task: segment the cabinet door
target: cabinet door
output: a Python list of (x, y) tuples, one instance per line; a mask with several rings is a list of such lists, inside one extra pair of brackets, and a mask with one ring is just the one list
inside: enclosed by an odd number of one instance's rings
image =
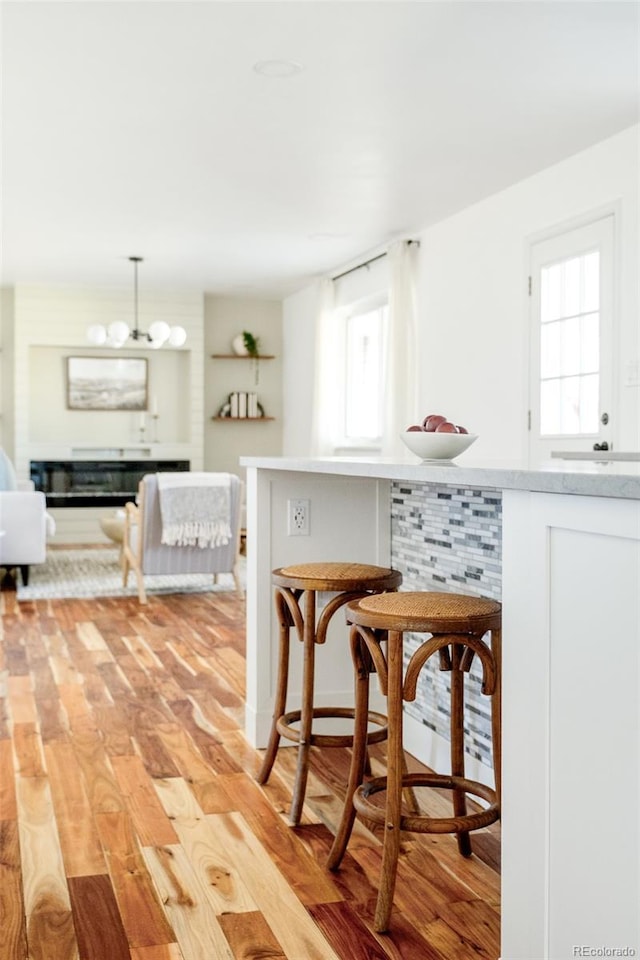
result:
[(640, 503), (632, 501), (505, 491), (503, 503), (504, 705), (503, 781), (502, 956), (511, 960), (567, 960), (579, 955), (573, 948), (627, 947), (639, 952), (638, 878), (639, 804)]

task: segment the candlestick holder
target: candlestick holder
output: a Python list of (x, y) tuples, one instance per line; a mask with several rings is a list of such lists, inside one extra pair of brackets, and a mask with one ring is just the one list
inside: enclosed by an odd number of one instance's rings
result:
[(156, 413), (152, 414), (153, 426), (153, 442), (156, 443), (158, 442), (158, 425), (159, 415)]

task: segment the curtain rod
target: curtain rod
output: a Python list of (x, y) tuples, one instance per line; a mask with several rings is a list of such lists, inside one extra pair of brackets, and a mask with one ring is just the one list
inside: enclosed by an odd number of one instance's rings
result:
[[(336, 275), (331, 278), (334, 282), (358, 270), (368, 267), (373, 263), (387, 256), (387, 252), (385, 251), (355, 266)], [(406, 240), (407, 245), (416, 244), (420, 245), (418, 240)]]

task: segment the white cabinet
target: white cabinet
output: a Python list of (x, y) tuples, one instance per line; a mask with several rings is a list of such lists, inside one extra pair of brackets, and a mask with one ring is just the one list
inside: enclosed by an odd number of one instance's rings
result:
[[(362, 558), (385, 564), (389, 557), (389, 479), (502, 489), (503, 713), (502, 896), (502, 960), (572, 960), (576, 957), (640, 956), (640, 782), (640, 494), (636, 464), (533, 471), (396, 464), (379, 461), (244, 458), (248, 476), (247, 735), (253, 744), (262, 746), (270, 720), (277, 655), (277, 629), (271, 603), (270, 570), (282, 563), (342, 557), (353, 550)], [(332, 662), (319, 686), (328, 703), (348, 702), (349, 661), (344, 649), (344, 660)], [(287, 499), (307, 497), (311, 504), (311, 536), (287, 537)]]
[(577, 956), (637, 956), (640, 950), (639, 823), (640, 505), (637, 501), (505, 491), (503, 502), (503, 636), (503, 846), (502, 960), (568, 960)]
[[(245, 735), (252, 745), (262, 748), (266, 745), (271, 724), (278, 666), (279, 635), (272, 597), (271, 572), (276, 567), (320, 560), (347, 560), (388, 565), (390, 548), (389, 483), (374, 479), (325, 476), (248, 468), (247, 475), (247, 623)], [(329, 642), (316, 650), (315, 701), (318, 706), (350, 706), (353, 702), (353, 668), (348, 643), (344, 642), (344, 615), (336, 614), (329, 627)], [(288, 535), (288, 500), (301, 498), (309, 500), (309, 536)], [(302, 651), (300, 643), (292, 643), (289, 710), (299, 709), (302, 684)], [(383, 705), (375, 690), (372, 694), (372, 709), (380, 709)]]

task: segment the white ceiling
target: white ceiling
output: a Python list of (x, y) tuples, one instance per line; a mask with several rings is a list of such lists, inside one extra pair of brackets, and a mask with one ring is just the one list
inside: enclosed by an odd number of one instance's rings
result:
[[(316, 276), (349, 263), (397, 236), (405, 236), (633, 124), (638, 120), (638, 2), (482, 2), (401, 2), (303, 2), (184, 2), (34, 2), (2, 2), (2, 283), (129, 284), (128, 255), (144, 256), (139, 284), (187, 287), (222, 294), (282, 296)], [(289, 79), (263, 77), (253, 70), (257, 60), (295, 60), (303, 70)]]

